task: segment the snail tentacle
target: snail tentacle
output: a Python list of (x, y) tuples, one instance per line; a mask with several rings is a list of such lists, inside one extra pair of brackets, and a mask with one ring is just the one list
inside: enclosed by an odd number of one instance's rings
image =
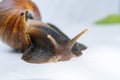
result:
[(59, 45), (54, 38), (50, 35), (47, 36), (53, 44), (56, 50), (57, 49), (59, 48)]
[(71, 49), (78, 39), (86, 32), (87, 32), (87, 29), (84, 29), (84, 30), (74, 37), (67, 45), (69, 48), (70, 46), (70, 50)]

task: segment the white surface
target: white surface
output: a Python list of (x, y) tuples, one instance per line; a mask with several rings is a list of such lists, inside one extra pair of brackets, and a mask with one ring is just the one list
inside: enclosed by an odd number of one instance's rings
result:
[[(1, 42), (0, 43), (0, 79), (3, 80), (120, 80), (120, 42), (119, 44), (120, 39), (119, 35), (120, 33), (120, 29), (119, 25), (114, 26), (103, 26), (87, 25), (75, 24), (69, 25), (67, 24), (61, 27), (61, 29), (63, 29), (65, 33), (71, 37), (71, 38), (84, 28), (78, 26), (84, 26), (88, 27), (89, 31), (89, 32), (82, 36), (78, 41), (84, 43), (87, 47), (88, 45), (88, 49), (84, 51), (82, 56), (78, 58), (75, 58), (69, 61), (65, 62), (54, 63), (42, 64), (31, 64), (27, 63), (20, 59), (22, 55), (23, 54), (19, 54), (12, 51), (12, 49)], [(63, 27), (65, 26), (69, 26), (69, 30), (68, 31), (68, 27)], [(73, 27), (76, 26), (76, 28)]]

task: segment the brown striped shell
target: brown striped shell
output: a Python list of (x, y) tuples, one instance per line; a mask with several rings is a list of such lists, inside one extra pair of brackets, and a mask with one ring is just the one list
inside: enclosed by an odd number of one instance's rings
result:
[(25, 50), (31, 43), (31, 41), (29, 35), (27, 33), (26, 17), (26, 13), (28, 13), (32, 14), (33, 18), (36, 20), (41, 20), (41, 17), (37, 7), (33, 2), (30, 1), (32, 0), (3, 0), (0, 4), (0, 39), (5, 43), (18, 50)]

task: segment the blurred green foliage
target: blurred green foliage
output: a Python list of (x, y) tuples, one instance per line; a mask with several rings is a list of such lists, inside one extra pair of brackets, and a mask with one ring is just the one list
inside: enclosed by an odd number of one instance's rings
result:
[(110, 15), (105, 18), (102, 19), (97, 21), (97, 22), (94, 23), (97, 24), (120, 24), (120, 15), (118, 15), (112, 14), (114, 15)]

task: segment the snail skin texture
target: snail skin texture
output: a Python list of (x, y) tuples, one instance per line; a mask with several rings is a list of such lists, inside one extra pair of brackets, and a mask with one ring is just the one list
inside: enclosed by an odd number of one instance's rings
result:
[(22, 59), (30, 63), (41, 63), (52, 62), (65, 61), (69, 60), (73, 57), (77, 57), (81, 55), (83, 53), (80, 51), (87, 49), (85, 48), (87, 47), (82, 44), (76, 42), (79, 37), (88, 30), (86, 29), (81, 32), (76, 36), (72, 39), (69, 38), (61, 31), (55, 26), (52, 24), (48, 23), (43, 23), (41, 20), (41, 16), (39, 11), (36, 5), (30, 0), (3, 0), (0, 4), (0, 39), (5, 43), (15, 49), (15, 50), (23, 52), (23, 54)]

